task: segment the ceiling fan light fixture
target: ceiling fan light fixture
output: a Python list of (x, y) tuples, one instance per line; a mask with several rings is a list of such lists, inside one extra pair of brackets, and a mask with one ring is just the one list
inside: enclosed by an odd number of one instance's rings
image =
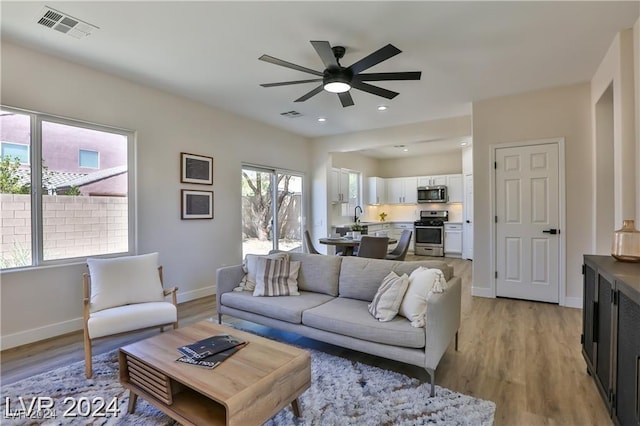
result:
[(334, 81), (325, 81), (323, 88), (327, 91), (333, 93), (343, 93), (349, 91), (351, 88), (350, 84), (344, 81), (340, 81), (337, 77)]

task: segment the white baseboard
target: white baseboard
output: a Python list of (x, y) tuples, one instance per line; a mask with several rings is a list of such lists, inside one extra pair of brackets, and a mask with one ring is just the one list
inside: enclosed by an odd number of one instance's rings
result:
[[(83, 329), (83, 319), (80, 317), (74, 319), (18, 332), (0, 337), (0, 350), (4, 350), (58, 336), (69, 333), (81, 330)], [(181, 303), (216, 294), (216, 286), (207, 287), (177, 294), (178, 303)]]
[(580, 297), (565, 297), (563, 306), (567, 307), (583, 309), (583, 299)]
[(3, 350), (27, 344), (76, 331), (83, 329), (82, 317), (69, 320), (18, 332), (13, 334), (5, 335), (0, 338), (0, 349)]
[(202, 288), (185, 292), (178, 292), (177, 299), (178, 303), (181, 303), (189, 301), (216, 294), (216, 285), (206, 287)]
[(492, 289), (484, 287), (472, 287), (471, 292), (472, 296), (484, 297), (489, 298), (495, 298), (494, 293), (493, 295)]

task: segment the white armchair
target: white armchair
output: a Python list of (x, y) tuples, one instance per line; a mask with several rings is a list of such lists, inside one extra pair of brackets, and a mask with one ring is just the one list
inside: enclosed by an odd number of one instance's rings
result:
[[(92, 378), (92, 341), (99, 338), (155, 327), (159, 327), (162, 332), (165, 326), (171, 326), (178, 329), (176, 287), (164, 291), (162, 280), (162, 266), (158, 266), (158, 252), (144, 255), (104, 259), (91, 258), (87, 260), (89, 273), (83, 274), (84, 310), (84, 332), (85, 366), (86, 378)], [(166, 296), (171, 296), (171, 302), (164, 301)]]

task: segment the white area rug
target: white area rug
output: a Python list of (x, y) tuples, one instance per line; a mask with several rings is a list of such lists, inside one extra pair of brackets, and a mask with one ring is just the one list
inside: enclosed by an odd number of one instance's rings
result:
[[(492, 425), (496, 404), (437, 387), (435, 397), (429, 398), (429, 385), (404, 375), (344, 359), (313, 350), (309, 350), (312, 356), (312, 386), (300, 398), (302, 418), (295, 418), (289, 405), (266, 424), (271, 425), (422, 425), (426, 424), (449, 425)], [(135, 414), (127, 414), (128, 392), (121, 387), (118, 380), (118, 365), (116, 351), (94, 358), (94, 378), (86, 379), (84, 375), (84, 363), (80, 362), (26, 379), (10, 385), (2, 386), (0, 406), (0, 425), (29, 425), (33, 424), (64, 425), (174, 425), (173, 421), (142, 398), (138, 398)], [(116, 417), (110, 412), (106, 417), (63, 417), (63, 412), (84, 397), (92, 401), (96, 398), (110, 403), (115, 397), (120, 414)], [(40, 420), (31, 419), (7, 418), (7, 414), (15, 413), (20, 406), (19, 396), (28, 404), (37, 396), (53, 398), (56, 419)], [(86, 408), (78, 407), (70, 413), (82, 413)], [(5, 404), (9, 397), (9, 407)]]

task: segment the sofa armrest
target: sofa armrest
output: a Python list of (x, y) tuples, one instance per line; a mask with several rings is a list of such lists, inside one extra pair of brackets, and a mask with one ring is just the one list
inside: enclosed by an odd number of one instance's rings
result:
[(219, 313), (220, 310), (220, 301), (222, 294), (233, 291), (233, 289), (239, 285), (244, 275), (244, 271), (242, 265), (236, 265), (232, 266), (222, 267), (216, 270), (216, 304)]
[(425, 368), (435, 370), (441, 358), (454, 338), (460, 326), (461, 316), (461, 278), (456, 276), (447, 282), (447, 289), (442, 293), (434, 293), (429, 299), (427, 303), (426, 324), (426, 329)]

